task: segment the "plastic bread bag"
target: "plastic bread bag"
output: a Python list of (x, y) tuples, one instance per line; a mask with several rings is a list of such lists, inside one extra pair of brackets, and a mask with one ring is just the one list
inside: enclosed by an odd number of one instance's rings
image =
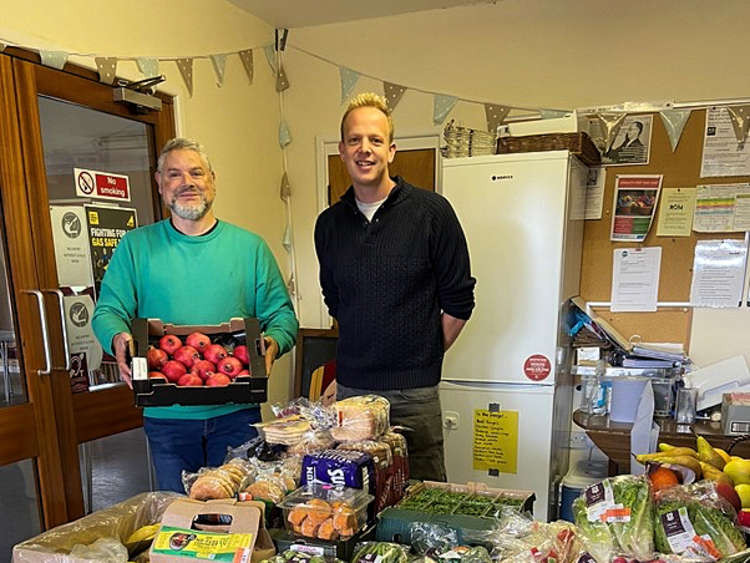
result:
[(288, 447), (287, 452), (291, 454), (302, 455), (314, 453), (333, 448), (336, 443), (328, 430), (318, 430), (314, 429), (306, 433), (295, 445)]
[(235, 459), (216, 468), (203, 467), (197, 473), (182, 472), (182, 480), (185, 490), (189, 497), (198, 500), (204, 500), (230, 498), (236, 495), (236, 493), (252, 481), (255, 471), (252, 465), (243, 460)]
[(685, 555), (689, 557), (702, 557), (710, 561), (733, 555), (747, 548), (743, 533), (736, 525), (736, 512), (729, 502), (717, 493), (717, 487), (722, 485), (711, 481), (701, 481), (685, 486), (678, 486), (663, 490), (657, 496), (654, 517), (654, 536), (657, 551), (667, 554), (673, 553)]
[(302, 438), (306, 434), (312, 429), (311, 422), (299, 414), (292, 414), (292, 415), (276, 419), (266, 422), (261, 422), (253, 424), (261, 437), (268, 443), (289, 446), (296, 445)]
[(302, 416), (305, 420), (309, 421), (313, 429), (329, 429), (336, 424), (336, 412), (319, 401), (310, 402), (306, 397), (300, 397), (284, 405), (277, 403), (270, 407), (277, 418), (284, 418), (297, 415)]
[(351, 563), (371, 563), (375, 561), (378, 563), (407, 563), (409, 559), (408, 554), (409, 549), (408, 546), (387, 542), (364, 542), (356, 544)]
[(287, 492), (293, 489), (294, 482), (274, 472), (257, 473), (255, 481), (243, 488), (241, 492), (246, 494), (242, 498), (242, 500), (259, 500), (277, 504), (282, 501)]
[(126, 541), (136, 530), (159, 523), (167, 506), (177, 499), (185, 497), (176, 493), (166, 492), (152, 492), (137, 495), (127, 500), (96, 512), (74, 521), (58, 526), (17, 544), (13, 549), (13, 561), (17, 563), (36, 563), (42, 560), (57, 563), (70, 562), (70, 552), (77, 545), (89, 546), (101, 538), (113, 538), (124, 545)]
[(287, 449), (285, 445), (269, 444), (260, 436), (256, 437), (235, 448), (229, 448), (225, 457), (224, 464), (234, 459), (244, 459), (257, 458), (264, 461), (271, 461), (279, 459), (283, 456)]
[(331, 433), (335, 440), (342, 442), (349, 442), (373, 439), (385, 433), (389, 427), (389, 421), (390, 403), (383, 397), (375, 395), (365, 395), (352, 397), (334, 403), (333, 408), (336, 414), (336, 425), (331, 428)]
[(646, 559), (653, 551), (653, 505), (649, 481), (646, 476), (619, 475), (587, 487), (582, 495), (575, 499), (572, 506), (576, 524), (579, 528), (584, 542), (589, 552), (599, 561), (608, 561), (614, 553), (621, 553), (640, 559)]

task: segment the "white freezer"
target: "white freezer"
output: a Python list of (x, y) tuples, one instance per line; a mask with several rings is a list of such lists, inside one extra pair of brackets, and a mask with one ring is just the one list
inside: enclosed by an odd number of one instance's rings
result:
[[(557, 461), (553, 455), (553, 432), (543, 430), (553, 427), (554, 388), (540, 385), (476, 384), (444, 381), (440, 385), (445, 445), (447, 478), (451, 483), (482, 482), (491, 487), (514, 489), (526, 489), (535, 491), (534, 517), (543, 521), (548, 520), (548, 505), (554, 498), (549, 489), (554, 486)], [(500, 473), (495, 477), (488, 470), (473, 470), (473, 422), (475, 409), (488, 410), (490, 404), (500, 405), (498, 410), (518, 412), (517, 459), (517, 473)]]
[[(579, 292), (579, 286), (587, 168), (566, 151), (541, 152), (452, 159), (443, 160), (443, 195), (450, 201), (458, 216), (466, 237), (470, 255), (472, 274), (477, 280), (475, 293), (476, 308), (458, 340), (445, 356), (443, 379), (554, 385), (558, 358), (558, 334), (561, 309), (565, 301)], [(543, 356), (549, 363), (551, 373), (543, 379), (533, 382), (525, 375), (524, 365), (531, 356)]]

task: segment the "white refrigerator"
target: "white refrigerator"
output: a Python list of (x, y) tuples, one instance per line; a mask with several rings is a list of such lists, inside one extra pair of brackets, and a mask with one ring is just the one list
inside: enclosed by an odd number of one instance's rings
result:
[[(570, 371), (570, 348), (563, 321), (567, 312), (566, 301), (579, 292), (586, 186), (588, 168), (566, 150), (450, 159), (443, 160), (443, 195), (452, 203), (466, 235), (473, 276), (477, 279), (475, 309), (459, 338), (445, 356), (441, 386), (447, 477), (451, 483), (483, 482), (492, 487), (533, 490), (536, 494), (534, 516), (542, 521), (555, 517), (556, 486), (567, 470), (573, 380)], [(488, 419), (487, 412), (498, 412)]]

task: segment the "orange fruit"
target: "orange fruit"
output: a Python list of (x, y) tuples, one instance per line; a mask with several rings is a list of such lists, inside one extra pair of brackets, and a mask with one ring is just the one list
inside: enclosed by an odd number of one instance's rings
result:
[(675, 472), (665, 467), (658, 467), (649, 474), (649, 478), (651, 482), (654, 493), (655, 492), (680, 484)]

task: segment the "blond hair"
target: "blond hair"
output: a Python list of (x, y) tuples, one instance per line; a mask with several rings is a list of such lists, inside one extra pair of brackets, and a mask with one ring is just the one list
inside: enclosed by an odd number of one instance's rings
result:
[(344, 139), (344, 124), (347, 117), (353, 110), (363, 107), (372, 107), (382, 112), (386, 117), (389, 128), (389, 143), (393, 143), (394, 129), (394, 125), (391, 115), (391, 111), (388, 107), (386, 99), (383, 97), (371, 92), (359, 94), (350, 100), (341, 120), (340, 130), (342, 142)]

